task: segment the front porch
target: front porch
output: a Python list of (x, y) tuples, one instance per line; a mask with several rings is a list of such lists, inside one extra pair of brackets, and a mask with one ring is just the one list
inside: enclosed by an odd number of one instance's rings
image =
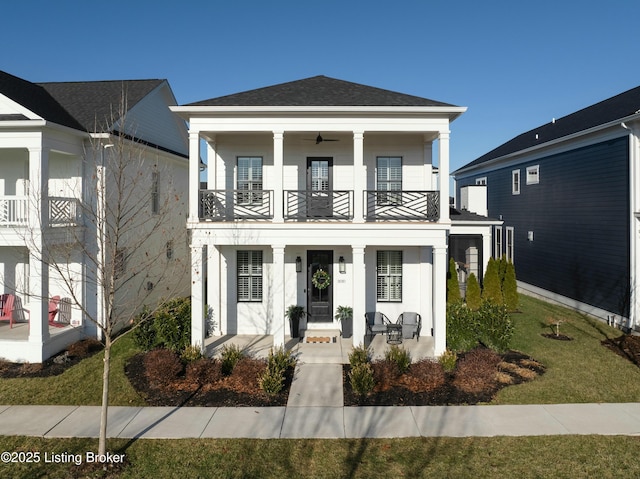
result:
[(5, 360), (13, 362), (20, 362), (39, 363), (64, 349), (69, 345), (84, 338), (83, 328), (69, 325), (62, 327), (48, 326), (48, 333), (45, 338), (35, 337), (30, 338), (29, 322), (24, 322), (15, 322), (12, 327), (6, 322), (0, 322), (0, 360)]
[[(331, 343), (312, 343), (290, 337), (289, 335), (285, 336), (285, 349), (292, 352), (299, 362), (307, 364), (319, 363), (328, 364), (348, 364), (348, 357), (353, 348), (353, 342), (351, 338), (344, 338), (340, 336), (339, 331), (313, 331), (313, 337), (331, 337)], [(266, 358), (270, 350), (274, 345), (274, 339), (272, 335), (224, 335), (207, 338), (205, 342), (205, 356), (210, 357), (218, 357), (225, 346), (237, 346), (249, 355), (259, 358)], [(434, 351), (435, 345), (434, 338), (430, 336), (421, 337), (419, 341), (415, 339), (405, 340), (399, 345), (410, 353), (412, 361), (435, 357)], [(386, 351), (392, 346), (386, 342), (386, 336), (379, 334), (371, 338), (367, 336), (365, 343), (371, 350), (373, 359), (383, 359)]]

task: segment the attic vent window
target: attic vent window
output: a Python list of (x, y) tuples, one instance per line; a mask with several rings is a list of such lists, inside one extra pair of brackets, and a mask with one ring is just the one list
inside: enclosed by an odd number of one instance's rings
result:
[(527, 167), (526, 172), (526, 184), (529, 185), (534, 184), (538, 184), (539, 182), (539, 165), (537, 165), (533, 166)]

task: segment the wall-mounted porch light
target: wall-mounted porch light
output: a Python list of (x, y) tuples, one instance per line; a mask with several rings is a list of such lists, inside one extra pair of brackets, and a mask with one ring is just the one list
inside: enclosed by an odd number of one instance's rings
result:
[(343, 256), (340, 256), (338, 261), (339, 265), (339, 273), (341, 274), (345, 274), (346, 272), (346, 267), (345, 260)]
[(299, 273), (302, 271), (302, 260), (300, 256), (297, 256), (295, 261), (296, 267), (296, 272)]

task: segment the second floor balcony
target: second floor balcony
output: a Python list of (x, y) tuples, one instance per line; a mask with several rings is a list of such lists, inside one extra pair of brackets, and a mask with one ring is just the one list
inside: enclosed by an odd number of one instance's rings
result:
[[(47, 226), (51, 227), (70, 226), (76, 226), (80, 224), (80, 212), (79, 201), (77, 198), (61, 197), (49, 197), (47, 202), (48, 206)], [(25, 196), (14, 196), (6, 195), (0, 197), (0, 227), (27, 227), (29, 224), (29, 216), (35, 212), (30, 212), (30, 200)]]
[[(351, 190), (328, 190), (324, 191), (306, 190), (285, 190), (280, 193), (282, 195), (283, 217), (285, 221), (301, 222), (316, 221), (352, 221), (354, 217), (354, 194), (363, 194), (363, 216), (366, 221), (418, 221), (435, 222), (439, 221), (440, 201), (440, 193), (436, 191), (370, 191), (355, 192)], [(274, 194), (279, 194), (272, 190), (199, 190), (199, 221), (223, 222), (228, 221), (272, 220), (274, 216)]]

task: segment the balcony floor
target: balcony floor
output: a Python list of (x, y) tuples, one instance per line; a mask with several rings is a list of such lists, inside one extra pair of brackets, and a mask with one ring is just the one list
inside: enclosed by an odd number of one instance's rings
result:
[[(2, 321), (0, 324), (0, 340), (23, 341), (28, 341), (29, 331), (29, 326), (27, 322), (22, 322), (14, 323), (11, 329), (8, 321)], [(71, 328), (71, 326), (67, 326), (61, 328), (49, 326), (49, 335), (52, 337), (63, 333)]]

